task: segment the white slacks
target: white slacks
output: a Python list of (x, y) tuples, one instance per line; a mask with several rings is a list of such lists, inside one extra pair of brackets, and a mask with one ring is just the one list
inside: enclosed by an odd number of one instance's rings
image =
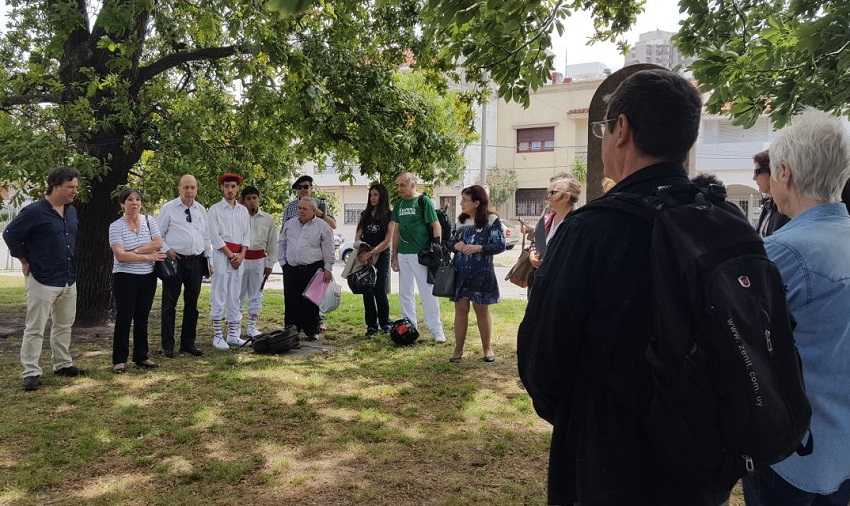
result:
[(211, 284), (210, 297), (210, 317), (214, 320), (226, 320), (230, 322), (241, 322), (241, 314), (240, 297), (244, 264), (237, 269), (231, 267), (227, 255), (217, 250), (212, 253), (212, 261), (214, 272), (210, 280)]
[(50, 342), (52, 354), (52, 366), (54, 371), (73, 365), (73, 360), (69, 351), (72, 327), (75, 320), (77, 295), (76, 283), (63, 287), (56, 287), (40, 284), (31, 274), (25, 277), (27, 308), (25, 327), (23, 335), (20, 355), (23, 368), (22, 377), (42, 375), (42, 370), (38, 364), (43, 345), (45, 329), (48, 318), (52, 319)]
[(260, 287), (262, 286), (266, 259), (262, 258), (258, 259), (244, 260), (242, 266), (243, 270), (239, 303), (240, 311), (244, 306), (247, 299), (247, 308), (248, 314), (259, 314), (262, 307), (263, 293)]
[(399, 295), (403, 316), (407, 318), (419, 328), (416, 313), (414, 287), (414, 279), (418, 287), (423, 309), (424, 320), (435, 340), (444, 340), (445, 336), (440, 316), (440, 309), (438, 299), (432, 293), (433, 285), (427, 282), (427, 267), (418, 263), (418, 258), (416, 254), (398, 254), (399, 272)]

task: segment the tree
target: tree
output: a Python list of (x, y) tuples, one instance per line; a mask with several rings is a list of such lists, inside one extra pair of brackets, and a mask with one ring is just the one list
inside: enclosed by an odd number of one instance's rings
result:
[[(140, 0), (107, 0), (91, 3), (75, 0), (11, 0), (8, 25), (0, 46), (0, 182), (15, 182), (37, 192), (47, 170), (62, 162), (84, 171), (84, 192), (80, 197), (78, 322), (98, 323), (108, 318), (110, 257), (105, 231), (118, 212), (115, 192), (129, 183), (145, 186), (150, 203), (170, 196), (180, 173), (194, 173), (202, 184), (201, 197), (208, 203), (218, 198), (214, 175), (236, 170), (269, 195), (282, 194), (299, 163), (331, 154), (341, 164), (341, 180), (350, 180), (355, 166), (364, 174), (384, 180), (403, 168), (413, 168), (423, 180), (447, 183), (460, 177), (459, 153), (471, 133), (471, 104), (483, 87), (464, 97), (434, 100), (446, 90), (445, 74), (455, 72), (459, 60), (468, 80), (483, 82), (489, 73), (504, 97), (527, 102), (527, 88), (540, 85), (553, 64), (545, 52), (552, 29), (563, 30), (559, 20), (583, 4), (548, 0), (463, 1), (378, 0), (374, 3), (355, 0), (272, 0), (286, 12), (272, 12), (259, 0), (211, 0), (202, 3)], [(632, 23), (639, 2), (606, 0), (594, 4), (600, 36), (612, 37)], [(398, 69), (411, 63), (417, 70), (409, 77), (399, 77)]]
[(808, 105), (843, 116), (850, 113), (850, 35), (847, 28), (850, 23), (850, 3), (835, 0), (825, 1), (802, 0), (791, 2), (752, 0), (740, 2), (706, 2), (698, 0), (681, 0), (680, 6), (689, 13), (676, 38), (676, 45), (683, 53), (699, 57), (691, 68), (702, 89), (712, 94), (705, 104), (710, 113), (730, 113), (735, 124), (751, 127), (761, 114), (768, 114), (777, 128), (786, 125), (792, 116)]
[(490, 204), (495, 208), (510, 200), (513, 196), (518, 186), (516, 171), (511, 169), (507, 170), (492, 167), (487, 169), (486, 175), (486, 179), (489, 189)]

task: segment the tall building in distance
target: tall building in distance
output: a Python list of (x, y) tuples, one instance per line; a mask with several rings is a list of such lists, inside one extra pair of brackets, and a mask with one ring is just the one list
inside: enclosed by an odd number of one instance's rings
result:
[(674, 32), (657, 30), (639, 34), (639, 41), (633, 45), (625, 56), (624, 61), (624, 66), (640, 63), (652, 63), (672, 70), (683, 71), (692, 63), (693, 58), (685, 58), (676, 48), (672, 40)]

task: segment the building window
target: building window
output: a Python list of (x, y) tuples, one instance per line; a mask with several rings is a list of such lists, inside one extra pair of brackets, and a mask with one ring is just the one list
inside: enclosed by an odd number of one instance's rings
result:
[(554, 127), (543, 127), (539, 128), (533, 128), (517, 129), (517, 152), (554, 151)]
[(344, 224), (351, 224), (356, 225), (359, 220), (361, 212), (366, 209), (366, 204), (344, 204)]
[(515, 195), (515, 216), (536, 217), (541, 215), (546, 208), (547, 204), (547, 188), (536, 188), (534, 189), (517, 189)]

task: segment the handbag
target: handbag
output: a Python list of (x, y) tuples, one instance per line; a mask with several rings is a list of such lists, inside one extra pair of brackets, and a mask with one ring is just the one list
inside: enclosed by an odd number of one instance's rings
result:
[(522, 250), (516, 263), (511, 268), (504, 279), (522, 288), (526, 288), (528, 285), (529, 278), (534, 269), (533, 265), (531, 263), (529, 249), (526, 249), (525, 244), (525, 234), (523, 234), (522, 243)]
[[(157, 278), (164, 281), (176, 278), (178, 274), (178, 269), (176, 260), (166, 255), (162, 261), (154, 261), (154, 272)], [(150, 223), (148, 215), (145, 215), (146, 222), (148, 227), (149, 235), (150, 233)], [(152, 240), (152, 233), (151, 238)]]
[(349, 287), (354, 294), (363, 294), (372, 293), (377, 283), (377, 269), (372, 265), (366, 265), (355, 271), (348, 274), (347, 281)]
[(455, 294), (455, 282), (456, 272), (454, 268), (451, 264), (445, 264), (438, 267), (434, 276), (434, 280), (432, 292), (433, 295), (439, 297), (453, 297)]

